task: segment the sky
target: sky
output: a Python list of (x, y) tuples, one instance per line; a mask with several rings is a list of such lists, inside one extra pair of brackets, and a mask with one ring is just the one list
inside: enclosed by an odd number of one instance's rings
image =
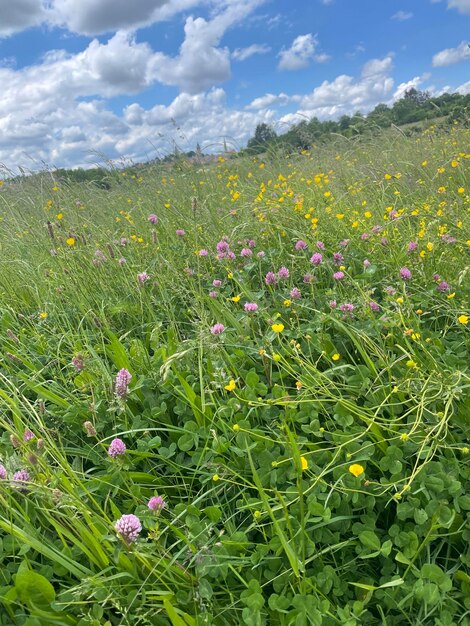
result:
[(444, 92), (470, 93), (470, 0), (0, 0), (0, 168), (35, 170), (47, 167), (86, 167), (111, 161), (117, 163), (141, 162), (173, 152), (175, 144), (183, 151), (194, 149), (198, 143), (207, 152), (221, 151), (224, 143), (233, 150), (244, 146), (259, 123), (266, 122), (281, 134), (293, 124), (309, 118), (332, 119), (359, 111), (366, 113), (382, 102), (393, 104), (411, 86), (437, 95)]

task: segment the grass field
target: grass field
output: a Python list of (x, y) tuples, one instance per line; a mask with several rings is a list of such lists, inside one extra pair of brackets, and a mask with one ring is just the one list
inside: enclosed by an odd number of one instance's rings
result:
[(470, 325), (470, 130), (455, 125), (450, 133), (431, 128), (410, 139), (397, 130), (371, 139), (341, 140), (298, 155), (219, 160), (202, 166), (185, 162), (110, 171), (108, 191), (93, 185), (68, 185), (47, 173), (5, 181), (0, 188), (0, 555), (0, 624), (34, 626), (167, 625), (470, 626), (470, 383), (468, 342)]

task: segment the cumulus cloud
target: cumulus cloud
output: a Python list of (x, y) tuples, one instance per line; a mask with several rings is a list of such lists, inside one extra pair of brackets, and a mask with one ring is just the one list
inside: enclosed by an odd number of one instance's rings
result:
[(281, 93), (277, 95), (268, 93), (266, 95), (256, 98), (248, 105), (244, 108), (251, 110), (257, 110), (264, 109), (271, 106), (276, 105), (285, 106), (297, 96), (289, 96), (285, 93)]
[(446, 66), (457, 63), (461, 61), (470, 59), (470, 48), (466, 42), (461, 42), (460, 45), (455, 48), (451, 48), (445, 49), (439, 52), (433, 56), (432, 63), (434, 67), (439, 67)]
[(457, 9), (460, 13), (466, 14), (470, 14), (470, 0), (448, 0), (448, 7)]
[(45, 17), (45, 11), (41, 0), (14, 0), (14, 3), (10, 0), (0, 0), (0, 13), (1, 17), (0, 24), (0, 36), (8, 36), (32, 26), (40, 23)]
[(319, 43), (317, 36), (310, 33), (305, 35), (300, 35), (295, 38), (290, 48), (283, 48), (279, 54), (280, 60), (278, 66), (278, 70), (288, 70), (290, 71), (303, 69), (309, 66), (310, 62), (313, 60), (319, 63), (329, 60), (330, 56), (324, 53), (316, 54), (316, 49)]
[(324, 81), (310, 93), (301, 97), (298, 112), (281, 117), (281, 122), (292, 123), (310, 117), (316, 116), (322, 119), (337, 117), (343, 114), (351, 114), (357, 110), (366, 111), (371, 109), (377, 104), (389, 99), (394, 85), (394, 81), (390, 74), (393, 67), (393, 60), (391, 54), (382, 59), (372, 59), (363, 66), (361, 74), (357, 79), (348, 75), (340, 75), (332, 81)]
[(271, 52), (271, 47), (265, 44), (253, 44), (247, 47), (235, 49), (232, 53), (232, 58), (239, 61), (243, 61), (247, 59), (256, 54), (265, 54)]

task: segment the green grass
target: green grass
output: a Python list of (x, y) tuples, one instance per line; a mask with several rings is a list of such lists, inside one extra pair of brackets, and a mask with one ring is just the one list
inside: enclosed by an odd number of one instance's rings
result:
[[(0, 625), (287, 625), (449, 626), (470, 624), (469, 371), (468, 367), (470, 219), (469, 131), (456, 125), (449, 134), (430, 129), (412, 138), (390, 131), (377, 138), (339, 141), (298, 155), (234, 159), (201, 166), (184, 162), (110, 173), (108, 189), (59, 182), (47, 172), (0, 186), (0, 459), (8, 475), (0, 484)], [(137, 540), (127, 544), (115, 530), (116, 520), (127, 514), (137, 515), (143, 527)], [(126, 398), (117, 398), (114, 385), (117, 373), (124, 367), (133, 375)], [(127, 452), (113, 459), (106, 452), (115, 437), (125, 441)], [(216, 245), (224, 236), (236, 257), (216, 259)], [(167, 505), (157, 514), (146, 506), (151, 496), (162, 495)], [(290, 274), (267, 286), (264, 276), (285, 266)], [(25, 488), (11, 479), (17, 470), (27, 470), (31, 477)], [(309, 259), (320, 250), (324, 261), (317, 267)], [(410, 281), (399, 277), (403, 266), (411, 271)], [(258, 311), (245, 312), (246, 302), (257, 303)], [(225, 326), (220, 335), (210, 333), (215, 323)], [(142, 285), (136, 277), (144, 271), (151, 277)], [(306, 241), (307, 250), (295, 249), (297, 240)], [(148, 223), (149, 214), (158, 214), (158, 224)]]

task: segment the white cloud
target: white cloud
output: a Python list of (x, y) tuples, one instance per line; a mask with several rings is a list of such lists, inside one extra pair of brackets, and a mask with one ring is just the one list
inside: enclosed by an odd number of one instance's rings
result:
[(434, 67), (439, 67), (446, 66), (457, 63), (461, 61), (470, 59), (470, 48), (466, 42), (462, 42), (455, 48), (451, 48), (445, 49), (439, 52), (433, 56), (432, 63)]
[(411, 12), (407, 12), (402, 10), (398, 10), (394, 15), (393, 14), (391, 19), (393, 19), (399, 21), (405, 21), (412, 18), (413, 17), (413, 13)]
[(263, 96), (254, 99), (250, 104), (244, 108), (252, 110), (257, 110), (264, 109), (273, 105), (277, 105), (284, 106), (289, 103), (293, 98), (284, 93), (281, 93), (277, 95), (269, 93)]
[(425, 75), (421, 76), (417, 76), (406, 82), (400, 83), (395, 90), (393, 94), (392, 102), (396, 101), (402, 98), (408, 90), (413, 88), (416, 89), (423, 83), (423, 81), (428, 79), (430, 75)]
[(467, 82), (457, 87), (456, 92), (462, 95), (465, 95), (470, 93), (470, 81)]
[(340, 75), (332, 81), (325, 81), (310, 93), (301, 97), (298, 112), (281, 117), (281, 122), (291, 123), (315, 116), (324, 119), (337, 117), (343, 114), (351, 114), (357, 110), (366, 111), (371, 110), (376, 104), (389, 100), (394, 84), (393, 78), (389, 75), (393, 66), (392, 55), (390, 54), (383, 59), (372, 59), (363, 66), (361, 76), (357, 79), (347, 75)]
[(280, 60), (278, 66), (278, 70), (287, 70), (291, 71), (307, 68), (313, 59), (320, 64), (330, 59), (330, 57), (324, 53), (314, 54), (319, 43), (317, 36), (310, 34), (297, 36), (294, 40), (290, 48), (282, 49), (279, 54)]
[(239, 61), (243, 61), (256, 54), (265, 54), (271, 52), (271, 47), (265, 44), (253, 44), (247, 47), (235, 49), (232, 53), (232, 58)]
[(43, 7), (42, 0), (7, 0), (0, 0), (0, 13), (1, 17), (0, 26), (0, 36), (8, 36), (32, 26), (40, 23), (45, 17), (45, 12)]
[(461, 13), (466, 14), (470, 14), (470, 0), (448, 0), (448, 7), (451, 8), (455, 8)]

